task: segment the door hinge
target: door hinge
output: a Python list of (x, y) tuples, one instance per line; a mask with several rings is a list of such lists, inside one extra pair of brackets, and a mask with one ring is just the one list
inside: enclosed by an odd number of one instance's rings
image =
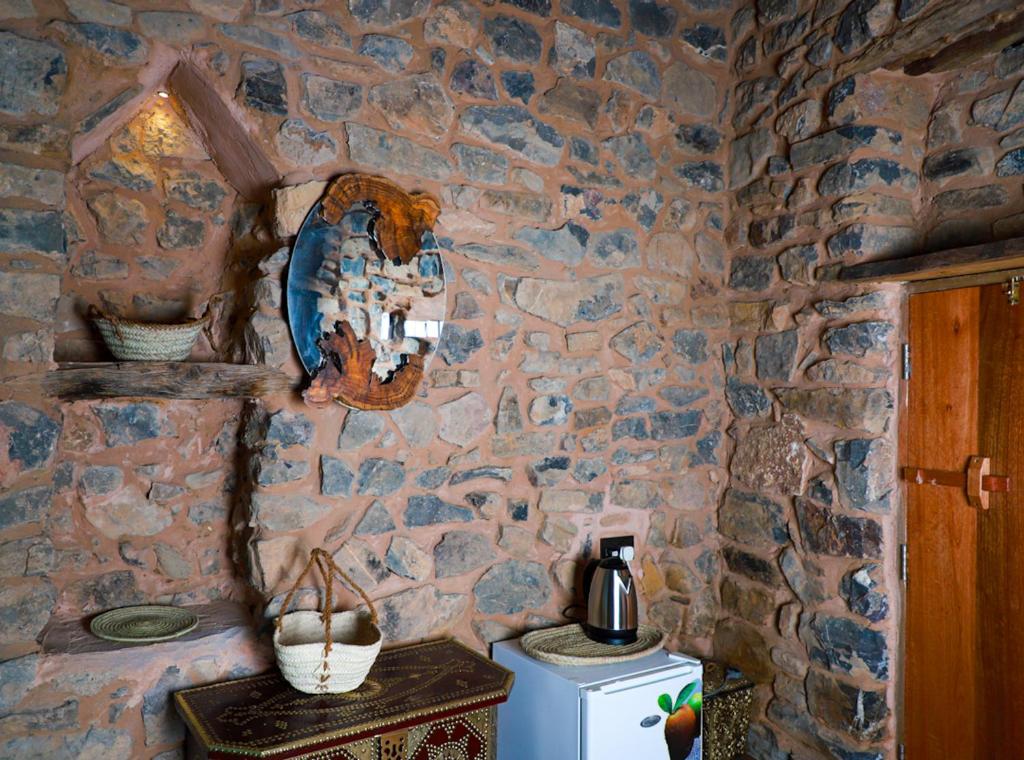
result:
[(1010, 306), (1016, 306), (1020, 304), (1021, 300), (1021, 285), (1024, 280), (1021, 276), (1013, 276), (1008, 282), (1004, 284), (1004, 293), (1007, 297)]
[(907, 342), (901, 345), (902, 367), (902, 379), (905, 381), (909, 380), (911, 376), (911, 351), (910, 346)]
[(906, 586), (908, 579), (908, 547), (905, 543), (900, 545), (899, 553), (900, 561), (899, 574), (901, 582)]
[(906, 757), (905, 746), (903, 743), (899, 743), (897, 749), (897, 760), (905, 760)]

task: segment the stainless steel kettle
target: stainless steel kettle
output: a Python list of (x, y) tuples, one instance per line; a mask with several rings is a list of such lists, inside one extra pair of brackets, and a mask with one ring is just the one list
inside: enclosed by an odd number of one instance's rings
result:
[(637, 640), (638, 606), (634, 581), (626, 561), (632, 558), (633, 549), (630, 545), (615, 550), (598, 562), (591, 578), (587, 598), (587, 619), (584, 628), (587, 636), (597, 642), (618, 645), (633, 643)]

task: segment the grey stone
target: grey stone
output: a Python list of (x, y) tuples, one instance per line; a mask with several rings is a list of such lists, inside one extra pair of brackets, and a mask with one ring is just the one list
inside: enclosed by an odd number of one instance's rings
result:
[(781, 506), (768, 498), (755, 494), (729, 489), (726, 493), (719, 512), (719, 530), (732, 539), (752, 546), (766, 548), (784, 544), (789, 538), (785, 515)]
[(357, 493), (361, 495), (386, 496), (395, 492), (404, 484), (405, 476), (404, 465), (400, 462), (393, 461), (380, 458), (369, 458), (360, 463)]
[[(703, 57), (716, 61), (722, 62), (726, 60), (727, 51), (725, 31), (721, 28), (707, 23), (699, 23), (694, 26), (684, 29), (681, 34), (681, 39)], [(771, 47), (767, 41), (765, 47)]]
[(0, 312), (8, 316), (22, 317), (49, 322), (55, 318), (57, 303), (60, 296), (60, 276), (52, 274), (6, 271), (0, 281)]
[(346, 463), (338, 459), (324, 455), (320, 459), (320, 491), (323, 496), (339, 496), (347, 498), (351, 496), (355, 474)]
[(304, 166), (318, 166), (332, 161), (337, 157), (338, 149), (336, 141), (325, 131), (317, 131), (300, 118), (290, 118), (282, 123), (275, 137), (275, 144), (280, 155), (295, 165)]
[(606, 66), (603, 79), (626, 86), (650, 98), (657, 98), (661, 90), (661, 78), (653, 58), (648, 54), (642, 51), (632, 51), (611, 59)]
[(517, 106), (469, 106), (460, 117), (461, 128), (469, 133), (506, 147), (533, 162), (546, 165), (553, 165), (559, 161), (565, 141), (559, 133), (548, 125), (537, 120), (524, 109)]
[(891, 154), (899, 154), (902, 149), (902, 135), (896, 131), (881, 127), (855, 124), (841, 126), (797, 143), (791, 147), (789, 158), (794, 170), (800, 171), (812, 165), (821, 165), (826, 164), (837, 158), (845, 156), (860, 148), (869, 148)]
[(889, 662), (887, 641), (883, 633), (865, 627), (849, 619), (817, 614), (809, 625), (816, 645), (811, 651), (812, 660), (822, 663), (832, 670), (847, 673), (864, 670), (877, 678), (884, 679), (888, 678), (888, 666)]
[(685, 185), (708, 192), (717, 192), (724, 189), (723, 171), (721, 165), (712, 161), (702, 161), (698, 162), (684, 162), (673, 170)]
[(138, 17), (140, 31), (148, 37), (181, 43), (187, 43), (195, 40), (202, 36), (205, 30), (205, 24), (202, 18), (195, 14), (176, 11), (150, 11), (141, 13)]
[(848, 517), (804, 498), (797, 498), (796, 503), (796, 513), (805, 547), (812, 552), (831, 556), (880, 559), (882, 554), (883, 534), (881, 525), (871, 518)]
[(433, 74), (422, 74), (391, 81), (369, 88), (368, 101), (384, 114), (388, 123), (413, 129), (418, 133), (436, 139), (446, 134), (452, 124), (454, 108), (444, 88)]
[(840, 502), (847, 508), (886, 514), (890, 509), (890, 495), (893, 488), (893, 473), (895, 469), (895, 458), (891, 445), (883, 439), (853, 439), (835, 441), (836, 463), (836, 481)]
[[(4, 251), (12, 253), (39, 253), (53, 258), (62, 259), (66, 252), (66, 236), (63, 221), (60, 212), (10, 208), (0, 210), (0, 246)], [(5, 182), (1, 179), (0, 186)]]
[(442, 466), (422, 471), (415, 479), (415, 483), (418, 487), (430, 490), (438, 488), (448, 480), (451, 474), (451, 468)]
[(597, 25), (616, 29), (621, 26), (621, 13), (612, 0), (562, 0), (560, 4), (562, 12), (568, 15), (577, 17)]
[(709, 392), (707, 388), (700, 387), (666, 386), (658, 390), (658, 395), (673, 406), (679, 408), (684, 408), (708, 396)]
[(1000, 159), (996, 165), (996, 175), (1002, 177), (1024, 175), (1024, 148), (1020, 148), (1009, 152)]
[(30, 470), (39, 468), (46, 464), (52, 457), (62, 429), (61, 423), (35, 408), (16, 401), (0, 402), (0, 427), (7, 429), (7, 461), (19, 463), (21, 470)]
[(34, 684), (39, 662), (39, 655), (31, 654), (0, 662), (0, 715), (7, 715), (17, 705)]
[(452, 91), (487, 100), (497, 100), (497, 91), (490, 68), (476, 59), (467, 59), (457, 63), (453, 68), (449, 81), (449, 86)]
[(226, 37), (241, 44), (262, 49), (293, 59), (300, 57), (301, 53), (297, 47), (287, 38), (254, 25), (220, 23), (216, 25), (217, 31)]
[(104, 495), (112, 493), (123, 485), (123, 471), (117, 466), (91, 466), (86, 468), (82, 475), (80, 482), (85, 494), (89, 496)]
[(703, 363), (708, 360), (707, 343), (707, 335), (703, 331), (683, 329), (674, 332), (672, 338), (672, 345), (674, 353), (683, 358), (688, 364), (695, 365)]
[(598, 265), (615, 269), (631, 268), (640, 266), (640, 259), (639, 248), (635, 233), (628, 228), (620, 228), (613, 231), (601, 234), (596, 239), (591, 252), (591, 260)]
[(376, 601), (380, 616), (380, 627), (383, 635), (390, 641), (401, 641), (427, 638), (450, 628), (464, 611), (468, 602), (467, 596), (463, 594), (444, 594), (430, 584), (416, 588), (408, 589)]
[(737, 416), (744, 418), (766, 416), (771, 410), (771, 402), (762, 388), (756, 384), (745, 383), (737, 378), (730, 377), (726, 385), (726, 398), (730, 407)]
[(699, 411), (687, 411), (683, 412), (657, 412), (649, 415), (651, 427), (651, 439), (656, 440), (673, 440), (691, 437), (697, 433), (699, 429), (702, 415)]
[(634, 364), (640, 364), (648, 362), (660, 352), (662, 345), (662, 341), (655, 326), (648, 322), (642, 321), (635, 323), (617, 334), (609, 341), (609, 346), (618, 353), (629, 360)]
[(356, 583), (367, 589), (372, 589), (388, 578), (390, 571), (380, 556), (364, 540), (353, 538), (345, 542), (342, 546), (333, 556), (339, 567), (350, 575)]
[(846, 7), (840, 16), (834, 37), (836, 45), (843, 52), (849, 54), (865, 45), (884, 31), (885, 25), (890, 22), (891, 10), (891, 3), (885, 3), (878, 0), (855, 0)]
[(666, 107), (675, 112), (700, 117), (710, 117), (718, 107), (718, 95), (715, 80), (707, 74), (683, 61), (676, 61), (665, 71), (662, 90), (662, 100)]
[(675, 132), (676, 145), (683, 151), (704, 154), (714, 154), (722, 143), (722, 134), (709, 125), (699, 124), (683, 124), (678, 127)]
[(723, 547), (722, 555), (729, 570), (751, 580), (761, 583), (767, 586), (778, 586), (782, 581), (782, 576), (775, 563), (731, 545)]
[(438, 353), (444, 360), (446, 364), (450, 366), (466, 362), (471, 356), (484, 347), (484, 341), (478, 328), (469, 329), (449, 322), (444, 325), (443, 335), (438, 348)]
[(300, 37), (319, 46), (337, 49), (349, 50), (353, 47), (349, 34), (326, 12), (314, 10), (302, 10), (288, 15), (284, 18), (290, 22), (293, 30)]
[(493, 184), (502, 184), (506, 182), (509, 164), (507, 159), (501, 155), (482, 147), (459, 143), (452, 145), (452, 153), (461, 171), (469, 180)]
[(201, 247), (205, 240), (205, 228), (202, 220), (184, 217), (171, 209), (167, 209), (163, 225), (157, 230), (156, 237), (159, 246), (166, 249), (195, 249)]
[(762, 380), (775, 380), (790, 381), (795, 365), (799, 340), (797, 329), (777, 333), (759, 336), (756, 340), (755, 347), (755, 353), (758, 378)]
[(336, 506), (332, 504), (319, 502), (303, 496), (293, 495), (279, 495), (262, 492), (257, 492), (252, 495), (251, 510), (253, 523), (274, 531), (289, 531), (303, 529), (313, 524), (329, 514)]
[(879, 321), (855, 322), (841, 327), (827, 329), (823, 336), (823, 340), (833, 354), (845, 354), (862, 357), (872, 354), (886, 355), (889, 350), (888, 340), (895, 330), (892, 323)]
[(537, 487), (548, 487), (556, 485), (563, 480), (567, 473), (571, 462), (568, 456), (549, 456), (526, 465), (527, 474), (531, 484)]
[(111, 192), (104, 192), (88, 200), (87, 205), (97, 223), (101, 236), (109, 242), (124, 245), (142, 245), (145, 241), (145, 232), (149, 221), (145, 206), (137, 200), (126, 198)]
[(434, 561), (436, 578), (442, 578), (458, 576), (487, 564), (494, 556), (493, 546), (486, 536), (470, 531), (455, 530), (445, 533), (442, 539), (434, 548)]
[(433, 441), (437, 434), (437, 422), (431, 406), (423, 402), (414, 401), (389, 413), (402, 435), (411, 446), (419, 448), (427, 445)]
[(826, 170), (819, 181), (818, 190), (823, 195), (840, 195), (877, 187), (892, 187), (909, 192), (915, 190), (918, 185), (917, 175), (902, 165), (890, 159), (876, 158), (867, 158), (849, 162), (839, 163)]
[[(884, 689), (865, 689), (846, 683), (815, 670), (809, 673), (806, 681), (807, 707), (809, 713), (817, 718), (834, 732), (851, 737), (855, 742), (876, 741), (885, 735), (889, 712)], [(845, 760), (884, 760), (884, 749), (861, 749), (859, 744), (848, 747), (834, 741), (827, 741), (827, 750), (831, 756)]]
[(213, 211), (219, 208), (227, 194), (223, 186), (215, 180), (205, 178), (194, 171), (169, 169), (165, 171), (164, 188), (169, 197), (197, 210)]
[(1004, 188), (998, 185), (987, 185), (981, 187), (944, 191), (933, 197), (933, 204), (941, 211), (953, 211), (971, 209), (991, 208), (1008, 204), (1010, 200), (1009, 195)]
[(431, 573), (433, 566), (431, 556), (410, 539), (402, 536), (395, 536), (390, 542), (385, 559), (388, 568), (394, 573), (403, 577), (421, 581), (426, 579)]
[[(46, 205), (62, 205), (64, 201), (64, 174), (53, 170), (22, 166), (14, 163), (2, 162), (0, 166), (0, 198), (24, 198), (37, 201)], [(59, 219), (55, 220), (59, 234), (58, 241), (63, 242), (63, 233)], [(18, 216), (9, 212), (7, 218), (17, 220)], [(40, 214), (34, 217), (40, 220), (48, 218)], [(22, 232), (39, 232), (33, 229)]]
[(554, 43), (549, 56), (549, 63), (558, 73), (578, 78), (590, 78), (594, 76), (596, 63), (596, 51), (593, 38), (577, 28), (556, 20)]
[(653, 156), (647, 144), (642, 135), (634, 132), (627, 135), (612, 137), (603, 141), (602, 146), (615, 156), (626, 175), (643, 179), (653, 179), (656, 173), (657, 167)]
[(490, 40), (496, 57), (518, 63), (539, 63), (543, 45), (540, 35), (532, 24), (511, 16), (499, 15), (484, 21), (484, 32)]
[(513, 301), (521, 310), (564, 327), (583, 321), (598, 321), (622, 310), (624, 284), (620, 275), (614, 274), (581, 279), (573, 282), (532, 278), (521, 278), (516, 283)]
[(382, 502), (375, 500), (366, 511), (354, 531), (354, 535), (378, 535), (395, 530), (396, 526), (389, 512)]
[(502, 84), (510, 98), (519, 100), (527, 105), (535, 92), (535, 80), (532, 72), (508, 71), (504, 71), (501, 76)]
[(0, 111), (17, 116), (24, 116), (32, 113), (47, 116), (55, 114), (66, 85), (67, 65), (65, 57), (59, 48), (47, 42), (28, 39), (6, 31), (0, 31), (0, 107)]
[(423, 15), (428, 9), (431, 4), (426, 0), (349, 0), (348, 4), (351, 15), (363, 25), (382, 26), (388, 26), (397, 25), (412, 18)]
[(780, 556), (780, 565), (787, 582), (800, 601), (805, 605), (817, 605), (825, 601), (825, 596), (821, 581), (821, 570), (803, 559), (793, 546), (787, 546)]
[(0, 499), (0, 530), (43, 521), (47, 515), (54, 492), (53, 488), (49, 486), (37, 486), (14, 491), (8, 490)]
[(914, 252), (918, 241), (916, 230), (912, 227), (881, 225), (859, 223), (847, 226), (839, 233), (829, 238), (827, 246), (830, 256), (837, 258), (852, 254), (863, 257), (894, 256), (903, 256)]
[[(130, 31), (92, 22), (75, 23), (62, 21), (54, 21), (53, 26), (69, 43), (88, 48), (100, 57), (108, 66), (121, 67), (135, 66), (145, 62), (149, 54), (149, 47), (144, 39)], [(63, 56), (55, 60), (51, 63), (63, 73)], [(37, 57), (40, 52), (32, 51)], [(47, 79), (53, 75), (48, 73)]]
[(454, 522), (468, 522), (474, 520), (474, 514), (471, 509), (446, 502), (433, 495), (415, 495), (409, 497), (403, 519), (405, 526), (410, 528)]
[(48, 579), (34, 578), (16, 583), (6, 583), (0, 589), (0, 644), (5, 645), (33, 642), (48, 621), (56, 603), (57, 591)]
[(596, 127), (601, 101), (600, 95), (593, 89), (579, 85), (567, 78), (563, 78), (558, 80), (555, 86), (543, 94), (539, 100), (538, 106), (541, 115), (561, 117), (585, 124), (592, 129)]
[(94, 407), (93, 411), (99, 419), (104, 431), (106, 446), (110, 447), (134, 444), (145, 440), (174, 434), (174, 429), (158, 405), (148, 402), (140, 402), (114, 405), (105, 404)]
[(531, 403), (529, 409), (529, 416), (532, 422), (541, 426), (552, 426), (565, 424), (568, 420), (568, 415), (573, 409), (573, 403), (569, 397), (561, 394), (554, 394), (536, 397)]
[(949, 150), (928, 156), (924, 161), (922, 167), (922, 175), (931, 182), (940, 181), (959, 176), (971, 176), (980, 175), (986, 172), (982, 165), (983, 158), (979, 149), (973, 148), (962, 148)]
[(242, 77), (237, 91), (245, 105), (263, 112), (278, 115), (288, 115), (287, 86), (282, 66), (277, 62), (261, 58), (245, 57), (241, 62)]
[(881, 565), (870, 563), (850, 571), (841, 578), (840, 592), (851, 612), (860, 615), (872, 622), (880, 622), (887, 617), (889, 609), (888, 596), (883, 592), (878, 590), (882, 583), (883, 572)]
[(560, 228), (553, 230), (525, 227), (518, 229), (514, 235), (515, 239), (528, 245), (546, 258), (572, 266), (580, 263), (586, 254), (590, 234), (586, 229), (572, 222), (568, 222)]
[(759, 292), (767, 289), (771, 284), (775, 276), (776, 262), (772, 256), (734, 256), (731, 265), (729, 283), (730, 287), (740, 290)]
[(499, 402), (495, 423), (496, 433), (500, 435), (522, 431), (523, 423), (518, 398), (511, 387), (504, 387)]
[(890, 393), (883, 389), (822, 389), (806, 390), (791, 388), (776, 388), (773, 392), (787, 411), (844, 428), (862, 429), (872, 433), (879, 433), (885, 430), (891, 416), (894, 402)]
[(280, 410), (270, 415), (267, 421), (265, 439), (267, 443), (288, 447), (298, 445), (307, 446), (312, 442), (314, 431), (314, 426), (311, 420), (301, 413)]
[(820, 301), (814, 304), (815, 310), (824, 317), (835, 318), (847, 317), (862, 311), (868, 311), (884, 309), (887, 307), (887, 299), (883, 292), (877, 291), (862, 295), (852, 296), (841, 301), (829, 300)]
[(371, 58), (380, 66), (386, 70), (395, 73), (403, 71), (408, 65), (414, 54), (414, 49), (409, 43), (400, 38), (382, 34), (366, 34), (362, 39), (359, 50), (359, 54)]
[(337, 80), (311, 73), (303, 73), (301, 77), (302, 89), (302, 104), (304, 109), (317, 119), (333, 122), (342, 121), (354, 115), (362, 105), (363, 89), (361, 85)]
[(487, 571), (475, 585), (473, 590), (476, 610), (484, 614), (513, 614), (521, 612), (526, 609), (543, 607), (551, 596), (551, 584), (544, 566), (536, 562), (517, 560), (510, 560), (495, 565)]
[(512, 472), (511, 468), (491, 465), (487, 465), (458, 472), (452, 475), (449, 481), (449, 485), (455, 486), (468, 481), (480, 479), (492, 479), (508, 483), (512, 478)]
[(375, 412), (351, 410), (346, 417), (342, 427), (338, 442), (338, 448), (344, 450), (355, 450), (374, 442), (382, 433), (385, 425), (383, 417)]
[(389, 169), (401, 165), (403, 173), (439, 180), (447, 179), (452, 171), (451, 162), (438, 152), (419, 145), (407, 139), (368, 127), (349, 122), (346, 125), (350, 155), (355, 162), (379, 169)]

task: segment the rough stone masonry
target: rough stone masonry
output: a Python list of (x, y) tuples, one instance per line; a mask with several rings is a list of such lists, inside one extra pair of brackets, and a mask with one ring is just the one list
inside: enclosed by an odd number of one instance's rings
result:
[[(310, 547), (324, 544), (374, 598), (389, 641), (453, 634), (475, 646), (556, 621), (576, 589), (578, 564), (602, 534), (636, 535), (645, 617), (670, 632), (674, 647), (735, 662), (760, 683), (750, 750), (755, 757), (882, 757), (892, 745), (897, 661), (895, 626), (894, 354), (900, 330), (896, 294), (853, 290), (831, 281), (837, 263), (1021, 233), (1021, 51), (1013, 47), (965, 71), (919, 81), (888, 72), (843, 77), (835, 72), (869, 43), (928, 11), (923, 1), (765, 2), (600, 0), (466, 1), (178, 0), (160, 5), (102, 0), (8, 0), (0, 10), (0, 508), (0, 755), (61, 757), (180, 757), (181, 727), (167, 707), (170, 690), (265, 669), (267, 641), (246, 628), (218, 648), (153, 650), (125, 669), (123, 654), (73, 668), (67, 655), (40, 652), (35, 639), (47, 624), (142, 600), (194, 604), (228, 598), (274, 614)], [(103, 358), (83, 314), (89, 304), (160, 319), (198, 311), (214, 292), (227, 292), (214, 346), (202, 340), (193, 358), (270, 363), (301, 379), (282, 313), (281, 280), (297, 225), (328, 179), (346, 171), (374, 172), (441, 198), (449, 309), (444, 343), (416, 400), (394, 412), (310, 411), (289, 394), (246, 403), (137, 400), (55, 403), (23, 380), (62, 361)], [(255, 199), (230, 182), (238, 167), (217, 165), (202, 119), (164, 81), (177, 59), (190, 62), (230, 112), (218, 130), (251, 136), (277, 178)]]

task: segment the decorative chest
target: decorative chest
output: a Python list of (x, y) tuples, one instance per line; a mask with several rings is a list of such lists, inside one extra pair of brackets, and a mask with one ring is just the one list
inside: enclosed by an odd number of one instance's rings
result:
[(495, 748), (495, 706), (507, 699), (514, 678), (509, 671), (453, 640), (441, 640), (381, 652), (363, 685), (353, 692), (329, 695), (308, 695), (293, 689), (277, 672), (176, 692), (174, 702), (188, 729), (188, 758), (307, 758), (349, 760), (494, 760)]

